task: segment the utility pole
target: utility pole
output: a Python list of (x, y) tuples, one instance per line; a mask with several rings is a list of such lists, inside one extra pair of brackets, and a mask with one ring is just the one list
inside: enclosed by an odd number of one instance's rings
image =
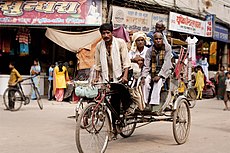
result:
[(177, 0), (172, 1), (174, 2), (174, 9), (177, 10), (176, 1)]

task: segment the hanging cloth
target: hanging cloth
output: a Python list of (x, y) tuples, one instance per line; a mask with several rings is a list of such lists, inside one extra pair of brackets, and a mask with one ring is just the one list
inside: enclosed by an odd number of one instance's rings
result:
[(72, 52), (77, 52), (79, 49), (84, 48), (91, 48), (91, 44), (97, 39), (101, 37), (100, 33), (98, 29), (86, 31), (80, 32), (71, 32), (58, 30), (50, 28), (47, 28), (45, 35), (45, 36), (51, 40), (55, 43), (64, 48)]

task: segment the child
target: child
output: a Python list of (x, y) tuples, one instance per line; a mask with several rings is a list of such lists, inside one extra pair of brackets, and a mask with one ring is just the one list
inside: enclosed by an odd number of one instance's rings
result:
[(226, 89), (224, 99), (225, 108), (222, 110), (226, 111), (224, 110), (230, 110), (228, 107), (227, 103), (230, 99), (230, 72), (227, 72), (227, 79), (225, 81)]
[(180, 78), (179, 83), (178, 91), (179, 95), (183, 95), (185, 91), (186, 87), (185, 82), (184, 84), (184, 79), (182, 78)]
[(202, 72), (202, 67), (201, 66), (197, 66), (197, 70), (196, 81), (195, 86), (197, 89), (198, 94), (197, 95), (197, 99), (200, 99), (201, 101), (202, 97), (202, 93), (204, 86), (204, 74)]
[[(17, 83), (22, 80), (22, 78), (20, 74), (15, 68), (15, 66), (14, 68), (15, 64), (14, 62), (10, 62), (9, 65), (9, 69), (11, 70), (10, 77), (8, 83), (9, 86), (16, 86)], [(10, 90), (9, 93), (9, 98), (8, 96), (9, 100), (9, 110), (15, 109), (14, 108), (14, 102), (13, 102), (11, 97), (13, 97), (15, 93), (15, 90)]]

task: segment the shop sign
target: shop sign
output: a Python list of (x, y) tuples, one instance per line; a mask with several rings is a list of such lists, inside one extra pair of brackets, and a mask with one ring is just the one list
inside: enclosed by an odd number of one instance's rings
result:
[(169, 30), (181, 32), (195, 35), (204, 36), (205, 36), (206, 22), (201, 20), (197, 19), (184, 15), (172, 12), (170, 12), (169, 19)]
[(166, 28), (167, 30), (168, 28), (168, 20), (169, 16), (164, 14), (152, 13), (152, 29), (155, 29), (155, 26), (157, 22), (162, 21)]
[(228, 43), (229, 42), (228, 33), (228, 29), (218, 24), (215, 24), (215, 28), (214, 32), (213, 39), (216, 40)]
[(151, 24), (152, 13), (138, 10), (121, 7), (113, 6), (113, 12), (112, 21), (115, 29), (116, 28), (122, 26), (126, 28), (128, 30), (134, 30), (148, 32), (151, 30), (152, 22)]
[(102, 22), (102, 4), (101, 0), (68, 0), (38, 1), (40, 0), (34, 1), (13, 1), (7, 0), (9, 1), (0, 1), (0, 25), (73, 25), (100, 25)]
[(213, 35), (213, 29), (215, 22), (215, 15), (209, 14), (211, 15), (208, 15), (204, 18), (206, 19), (205, 24), (206, 22), (205, 31), (205, 36), (208, 37), (212, 37)]

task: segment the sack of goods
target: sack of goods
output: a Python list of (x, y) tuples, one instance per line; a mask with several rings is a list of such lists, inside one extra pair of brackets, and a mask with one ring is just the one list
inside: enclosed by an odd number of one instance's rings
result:
[(81, 97), (91, 98), (95, 98), (98, 94), (98, 88), (90, 86), (79, 86), (75, 87), (75, 92), (76, 96)]

